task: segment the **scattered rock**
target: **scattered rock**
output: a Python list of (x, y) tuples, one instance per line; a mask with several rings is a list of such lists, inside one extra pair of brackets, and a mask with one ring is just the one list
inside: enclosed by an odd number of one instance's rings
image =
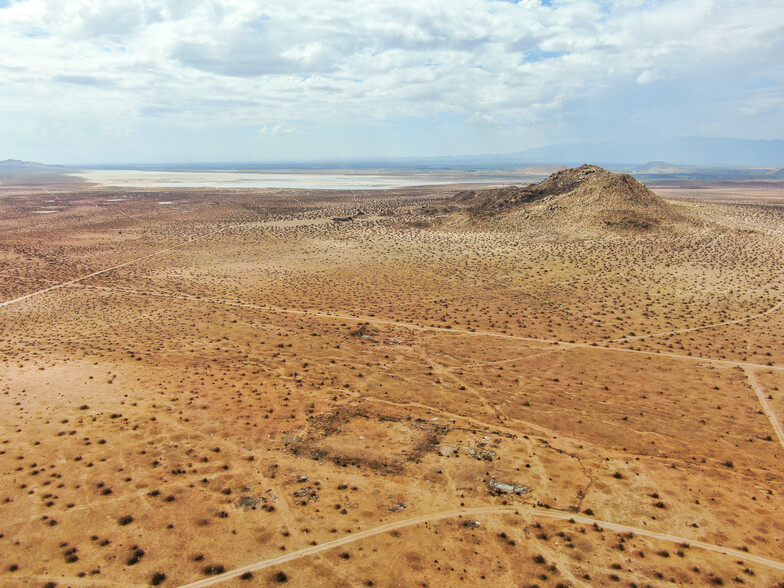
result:
[(355, 330), (350, 333), (351, 336), (359, 338), (363, 338), (367, 339), (377, 335), (376, 331), (365, 324), (362, 324)]
[(523, 495), (527, 494), (530, 490), (528, 487), (512, 483), (506, 483), (495, 480), (490, 480), (487, 484), (488, 489), (495, 494), (510, 494)]
[(242, 496), (237, 500), (235, 504), (237, 508), (244, 510), (256, 510), (259, 503), (258, 499), (252, 496)]
[(305, 505), (312, 501), (318, 500), (319, 496), (318, 491), (314, 487), (310, 486), (306, 486), (293, 492), (293, 496), (297, 498), (296, 504)]
[(448, 457), (454, 454), (458, 450), (453, 446), (444, 444), (438, 446), (438, 453), (444, 457)]

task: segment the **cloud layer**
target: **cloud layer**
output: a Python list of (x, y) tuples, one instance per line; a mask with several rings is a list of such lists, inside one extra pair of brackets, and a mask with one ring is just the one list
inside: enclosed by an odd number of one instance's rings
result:
[(597, 136), (630, 140), (635, 133), (685, 134), (769, 138), (784, 136), (784, 7), (779, 0), (522, 0), (515, 2), (496, 0), (285, 0), (12, 0), (0, 4), (0, 115), (5, 133), (0, 146), (10, 157), (25, 154), (62, 161), (216, 159), (374, 154), (393, 155), (508, 150)]

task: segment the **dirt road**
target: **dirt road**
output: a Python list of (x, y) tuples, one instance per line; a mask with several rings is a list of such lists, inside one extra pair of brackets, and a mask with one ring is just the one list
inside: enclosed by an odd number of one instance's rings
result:
[(252, 572), (283, 564), (383, 533), (410, 526), (451, 518), (501, 514), (518, 514), (522, 517), (533, 517), (575, 521), (584, 524), (597, 524), (605, 529), (617, 532), (623, 532), (679, 544), (688, 544), (693, 548), (699, 548), (778, 569), (784, 571), (784, 562), (752, 555), (742, 551), (684, 538), (673, 535), (655, 532), (620, 524), (601, 521), (575, 514), (538, 509), (530, 507), (481, 507), (460, 509), (425, 515), (388, 523), (331, 541), (284, 555), (247, 565), (225, 573), (187, 584), (182, 588), (197, 588), (214, 585), (242, 575), (247, 572)]
[(746, 367), (744, 370), (752, 387), (756, 394), (763, 409), (770, 421), (782, 447), (784, 447), (784, 431), (778, 418), (770, 405), (763, 389), (756, 378), (756, 375), (753, 369)]

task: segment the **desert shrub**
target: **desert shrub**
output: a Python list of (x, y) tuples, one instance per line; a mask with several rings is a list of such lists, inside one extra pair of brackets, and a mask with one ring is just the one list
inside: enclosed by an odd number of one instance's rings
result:
[(223, 565), (215, 564), (211, 564), (204, 567), (203, 570), (204, 575), (216, 575), (221, 574), (225, 572), (225, 568)]
[(144, 550), (137, 548), (133, 550), (133, 551), (127, 561), (127, 565), (134, 565), (140, 561), (140, 560), (145, 554)]

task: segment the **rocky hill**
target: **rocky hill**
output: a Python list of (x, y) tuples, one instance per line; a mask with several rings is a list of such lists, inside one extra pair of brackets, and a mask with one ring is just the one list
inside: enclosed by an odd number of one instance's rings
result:
[(546, 222), (573, 226), (641, 231), (652, 229), (671, 222), (682, 220), (679, 212), (649, 189), (628, 174), (613, 173), (594, 165), (584, 165), (578, 168), (572, 168), (559, 171), (540, 183), (527, 186), (512, 186), (483, 190), (470, 190), (458, 192), (453, 198), (453, 203), (462, 206), (473, 220), (524, 220)]

